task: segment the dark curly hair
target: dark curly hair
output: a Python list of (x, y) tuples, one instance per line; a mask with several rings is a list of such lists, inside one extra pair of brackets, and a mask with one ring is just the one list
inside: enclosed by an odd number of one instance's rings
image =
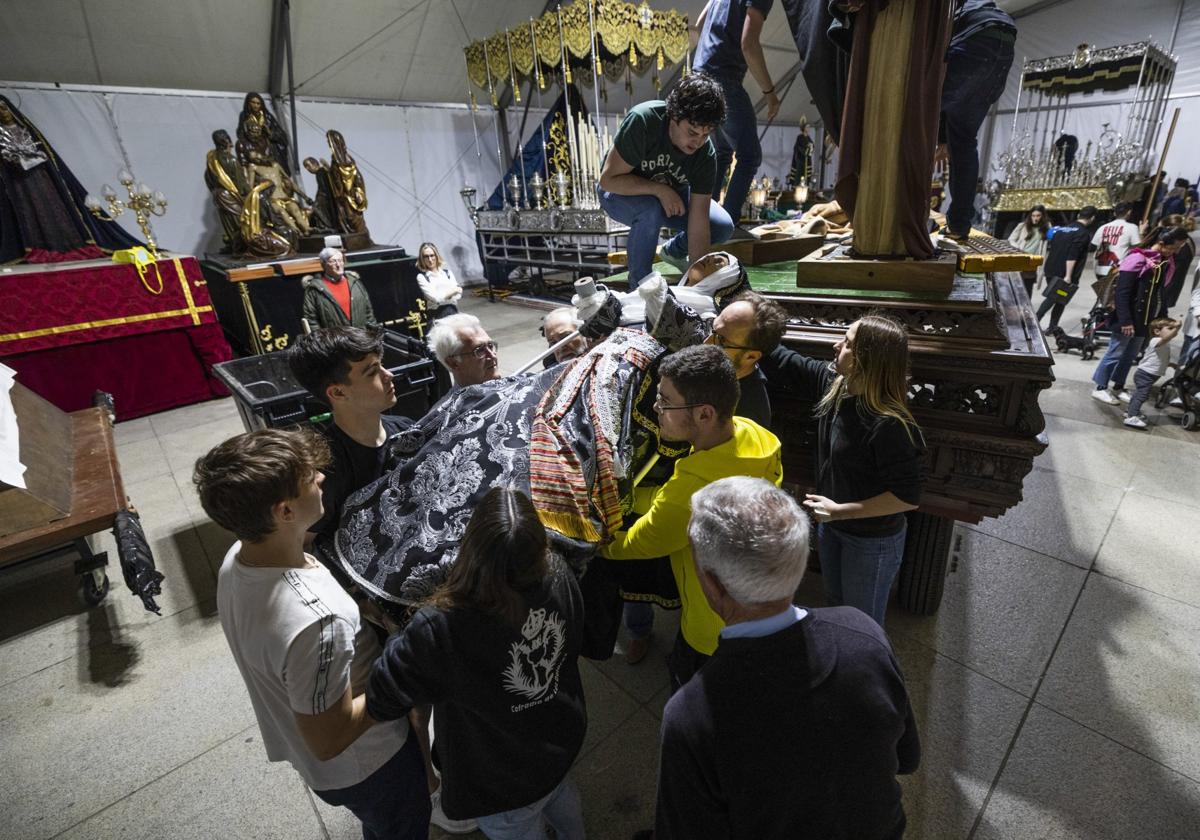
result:
[(726, 107), (723, 89), (715, 79), (701, 72), (691, 72), (676, 84), (666, 99), (667, 115), (669, 119), (679, 121), (686, 120), (699, 127), (706, 128), (714, 128), (724, 122)]

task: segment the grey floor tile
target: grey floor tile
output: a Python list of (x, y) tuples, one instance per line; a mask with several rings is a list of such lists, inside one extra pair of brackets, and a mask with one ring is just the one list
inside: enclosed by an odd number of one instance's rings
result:
[(908, 820), (907, 838), (935, 840), (965, 838), (995, 777), (1028, 702), (1022, 696), (902, 635), (893, 639), (896, 654), (901, 663), (921, 737), (922, 759), (917, 773), (900, 778)]
[(888, 618), (888, 633), (907, 635), (949, 657), (1030, 697), (1066, 622), (1087, 572), (1079, 568), (970, 529), (961, 527), (962, 542), (956, 571), (947, 576), (944, 599), (936, 616), (917, 616), (894, 609)]
[(1200, 511), (1194, 507), (1130, 491), (1118, 509), (1096, 562), (1096, 571), (1166, 596), (1200, 607)]
[(0, 688), (0, 764), (6, 771), (0, 775), (1, 837), (10, 838), (50, 838), (232, 737), (255, 721), (239, 672), (230, 656), (218, 622), (193, 609), (130, 633), (115, 633), (111, 642)]
[(635, 665), (629, 665), (624, 658), (624, 647), (628, 638), (626, 630), (622, 626), (618, 639), (618, 649), (610, 659), (594, 664), (609, 678), (628, 693), (639, 703), (645, 703), (669, 684), (669, 678), (666, 663), (666, 658), (678, 632), (679, 610), (664, 610), (656, 607), (654, 629), (650, 641), (650, 649), (645, 659)]
[(1122, 489), (1034, 467), (1025, 480), (1023, 487), (1024, 501), (998, 518), (986, 518), (974, 528), (1028, 549), (1086, 568), (1091, 564), (1123, 495)]
[(1037, 698), (1038, 702), (1196, 780), (1200, 780), (1200, 695), (1195, 691), (1200, 678), (1200, 609), (1097, 575), (1091, 575), (1052, 662)]
[(605, 675), (589, 660), (579, 659), (579, 666), (584, 689), (587, 708), (587, 733), (580, 755), (585, 755), (615, 731), (620, 730), (624, 724), (639, 708), (639, 704)]
[(196, 460), (218, 444), (234, 436), (245, 432), (235, 412), (231, 417), (224, 417), (196, 427), (159, 435), (159, 440), (165, 453), (169, 471), (177, 475), (190, 476)]
[(976, 840), (1127, 840), (1178, 840), (1196, 836), (1200, 806), (1200, 785), (1053, 712), (1035, 705), (1023, 726), (1020, 737), (975, 834)]
[(660, 720), (662, 719), (664, 708), (671, 696), (670, 686), (668, 685), (659, 691), (651, 700), (644, 704), (646, 710)]
[[(1142, 436), (1137, 467), (1130, 484), (1133, 493), (1169, 500), (1200, 509), (1200, 431), (1187, 439), (1176, 440), (1164, 435)], [(1194, 512), (1189, 515), (1194, 519), (1200, 516)]]
[[(37, 573), (14, 580), (0, 577), (0, 594), (6, 607), (0, 611), (0, 628), (5, 666), (0, 676), (0, 684), (10, 682), (106, 643), (114, 636), (153, 627), (164, 619), (146, 610), (140, 600), (132, 595), (124, 584), (112, 532), (104, 531), (90, 539), (94, 552), (107, 552), (110, 593), (98, 609), (87, 610), (78, 597), (79, 580), (72, 568), (77, 555), (72, 551), (37, 566)], [(138, 505), (157, 569), (163, 573), (162, 593), (156, 600), (165, 617), (199, 605), (202, 613), (212, 614), (216, 580), (199, 538), (186, 514), (179, 518), (183, 504), (171, 476), (159, 476), (125, 487), (132, 499), (146, 502)]]
[(177, 840), (305, 840), (322, 840), (326, 837), (301, 779), (287, 763), (268, 763), (256, 724), (252, 725), (219, 745), (156, 780), (59, 836), (63, 840), (90, 840), (94, 838), (173, 838)]
[(155, 437), (155, 433), (150, 416), (132, 420), (115, 423), (113, 429), (114, 441), (119, 449), (123, 445)]
[[(1096, 424), (1066, 417), (1048, 416), (1046, 430), (1050, 446), (1034, 461), (1037, 468), (1117, 488), (1127, 487), (1139, 463), (1145, 436), (1135, 434), (1121, 425), (1122, 412), (1113, 406), (1114, 424), (1113, 428), (1098, 428)], [(1088, 413), (1087, 402), (1103, 409), (1110, 409), (1085, 396), (1078, 413), (1084, 415)]]
[[(1089, 381), (1077, 381), (1059, 377), (1050, 388), (1040, 392), (1038, 402), (1040, 408), (1047, 417), (1064, 418), (1119, 431), (1122, 427), (1123, 409), (1103, 404), (1089, 397), (1095, 386)], [(1061, 361), (1053, 368), (1056, 376), (1061, 373), (1063, 366)]]
[(170, 474), (170, 468), (161, 445), (156, 435), (126, 443), (118, 444), (117, 451), (118, 462), (122, 479), (127, 486), (150, 478)]
[(194, 404), (153, 415), (150, 419), (157, 435), (161, 438), (180, 431), (197, 430), (213, 422), (222, 422), (232, 418), (240, 424), (237, 410), (232, 397), (228, 397)]
[(576, 763), (571, 775), (581, 791), (587, 835), (594, 838), (610, 838), (624, 840), (639, 830), (653, 827), (658, 757), (659, 720), (639, 709), (622, 727)]

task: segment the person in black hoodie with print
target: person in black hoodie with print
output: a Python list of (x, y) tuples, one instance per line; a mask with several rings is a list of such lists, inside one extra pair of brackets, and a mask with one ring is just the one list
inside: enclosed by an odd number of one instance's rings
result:
[(585, 702), (577, 663), (583, 631), (583, 602), (573, 573), (549, 554), (547, 534), (526, 494), (496, 487), (485, 496), (469, 520), (448, 580), (392, 639), (373, 668), (367, 692), (367, 711), (376, 721), (403, 718), (415, 705), (434, 705), (434, 756), (442, 774), (442, 808), (453, 819), (476, 818), (480, 829), (492, 840), (543, 836), (548, 822), (560, 840), (582, 840), (584, 835), (580, 798), (567, 774), (582, 745), (586, 729)]

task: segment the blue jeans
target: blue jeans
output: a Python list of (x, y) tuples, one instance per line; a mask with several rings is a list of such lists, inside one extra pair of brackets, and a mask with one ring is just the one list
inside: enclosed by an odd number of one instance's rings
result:
[(415, 734), (410, 731), (403, 747), (386, 763), (363, 781), (346, 788), (312, 792), (330, 805), (346, 807), (361, 821), (364, 840), (428, 840), (431, 809), (425, 766)]
[[(660, 201), (655, 196), (643, 195), (628, 196), (612, 193), (597, 187), (601, 207), (614, 220), (630, 226), (627, 245), (629, 272), (629, 289), (634, 289), (642, 279), (651, 272), (660, 231), (664, 227), (681, 232), (666, 243), (663, 250), (672, 256), (684, 259), (689, 255), (686, 230), (688, 203), (691, 191), (683, 187), (679, 192), (686, 211), (680, 215), (667, 217)], [(733, 223), (722, 207), (715, 202), (710, 202), (709, 211), (710, 241), (713, 245), (726, 241), (732, 233)]]
[(1114, 326), (1106, 353), (1096, 367), (1092, 379), (1097, 389), (1107, 388), (1111, 381), (1115, 390), (1124, 390), (1129, 371), (1146, 341), (1145, 336), (1124, 336), (1119, 326)]
[(477, 818), (478, 828), (491, 840), (546, 840), (545, 824), (552, 826), (557, 840), (584, 840), (585, 836), (580, 796), (575, 786), (567, 777), (549, 794), (531, 805), (500, 813)]
[(625, 601), (623, 609), (623, 618), (625, 626), (631, 639), (645, 639), (651, 634), (654, 623), (654, 616), (653, 605), (648, 602)]
[[(719, 194), (728, 177), (728, 186), (722, 206), (735, 223), (740, 217), (741, 210), (750, 190), (752, 181), (761, 165), (762, 153), (757, 131), (757, 124), (753, 104), (742, 83), (718, 78), (725, 94), (726, 114), (724, 122), (712, 136), (717, 154), (717, 180), (713, 196)], [(736, 163), (731, 175), (729, 169), (736, 152)]]
[(880, 626), (884, 625), (887, 602), (891, 587), (902, 562), (908, 523), (896, 534), (879, 537), (865, 537), (848, 534), (823, 522), (819, 527), (819, 557), (822, 577), (827, 598), (831, 604), (856, 607), (874, 619)]
[(951, 200), (947, 213), (947, 224), (951, 231), (966, 232), (970, 228), (975, 212), (974, 204), (979, 168), (977, 136), (988, 111), (1003, 92), (1014, 56), (1014, 45), (980, 33), (948, 51), (941, 105), (949, 161), (949, 184)]

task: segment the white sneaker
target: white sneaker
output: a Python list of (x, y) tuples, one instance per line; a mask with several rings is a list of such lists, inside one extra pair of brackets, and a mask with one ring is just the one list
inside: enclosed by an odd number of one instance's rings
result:
[(1149, 424), (1140, 416), (1128, 416), (1123, 421), (1124, 425), (1132, 428), (1143, 429), (1147, 429)]
[(1122, 390), (1116, 394), (1117, 399), (1124, 404), (1129, 404), (1131, 401), (1131, 394), (1126, 390)]
[(429, 796), (432, 808), (430, 822), (449, 834), (468, 834), (477, 830), (478, 826), (476, 821), (472, 819), (462, 820), (455, 820), (447, 817), (442, 808), (441, 801), (441, 787)]
[(1121, 401), (1106, 389), (1101, 388), (1093, 390), (1091, 397), (1108, 405), (1119, 405)]
[(1183, 402), (1182, 398), (1177, 396), (1169, 401), (1168, 406), (1173, 407), (1179, 408), (1183, 407)]

